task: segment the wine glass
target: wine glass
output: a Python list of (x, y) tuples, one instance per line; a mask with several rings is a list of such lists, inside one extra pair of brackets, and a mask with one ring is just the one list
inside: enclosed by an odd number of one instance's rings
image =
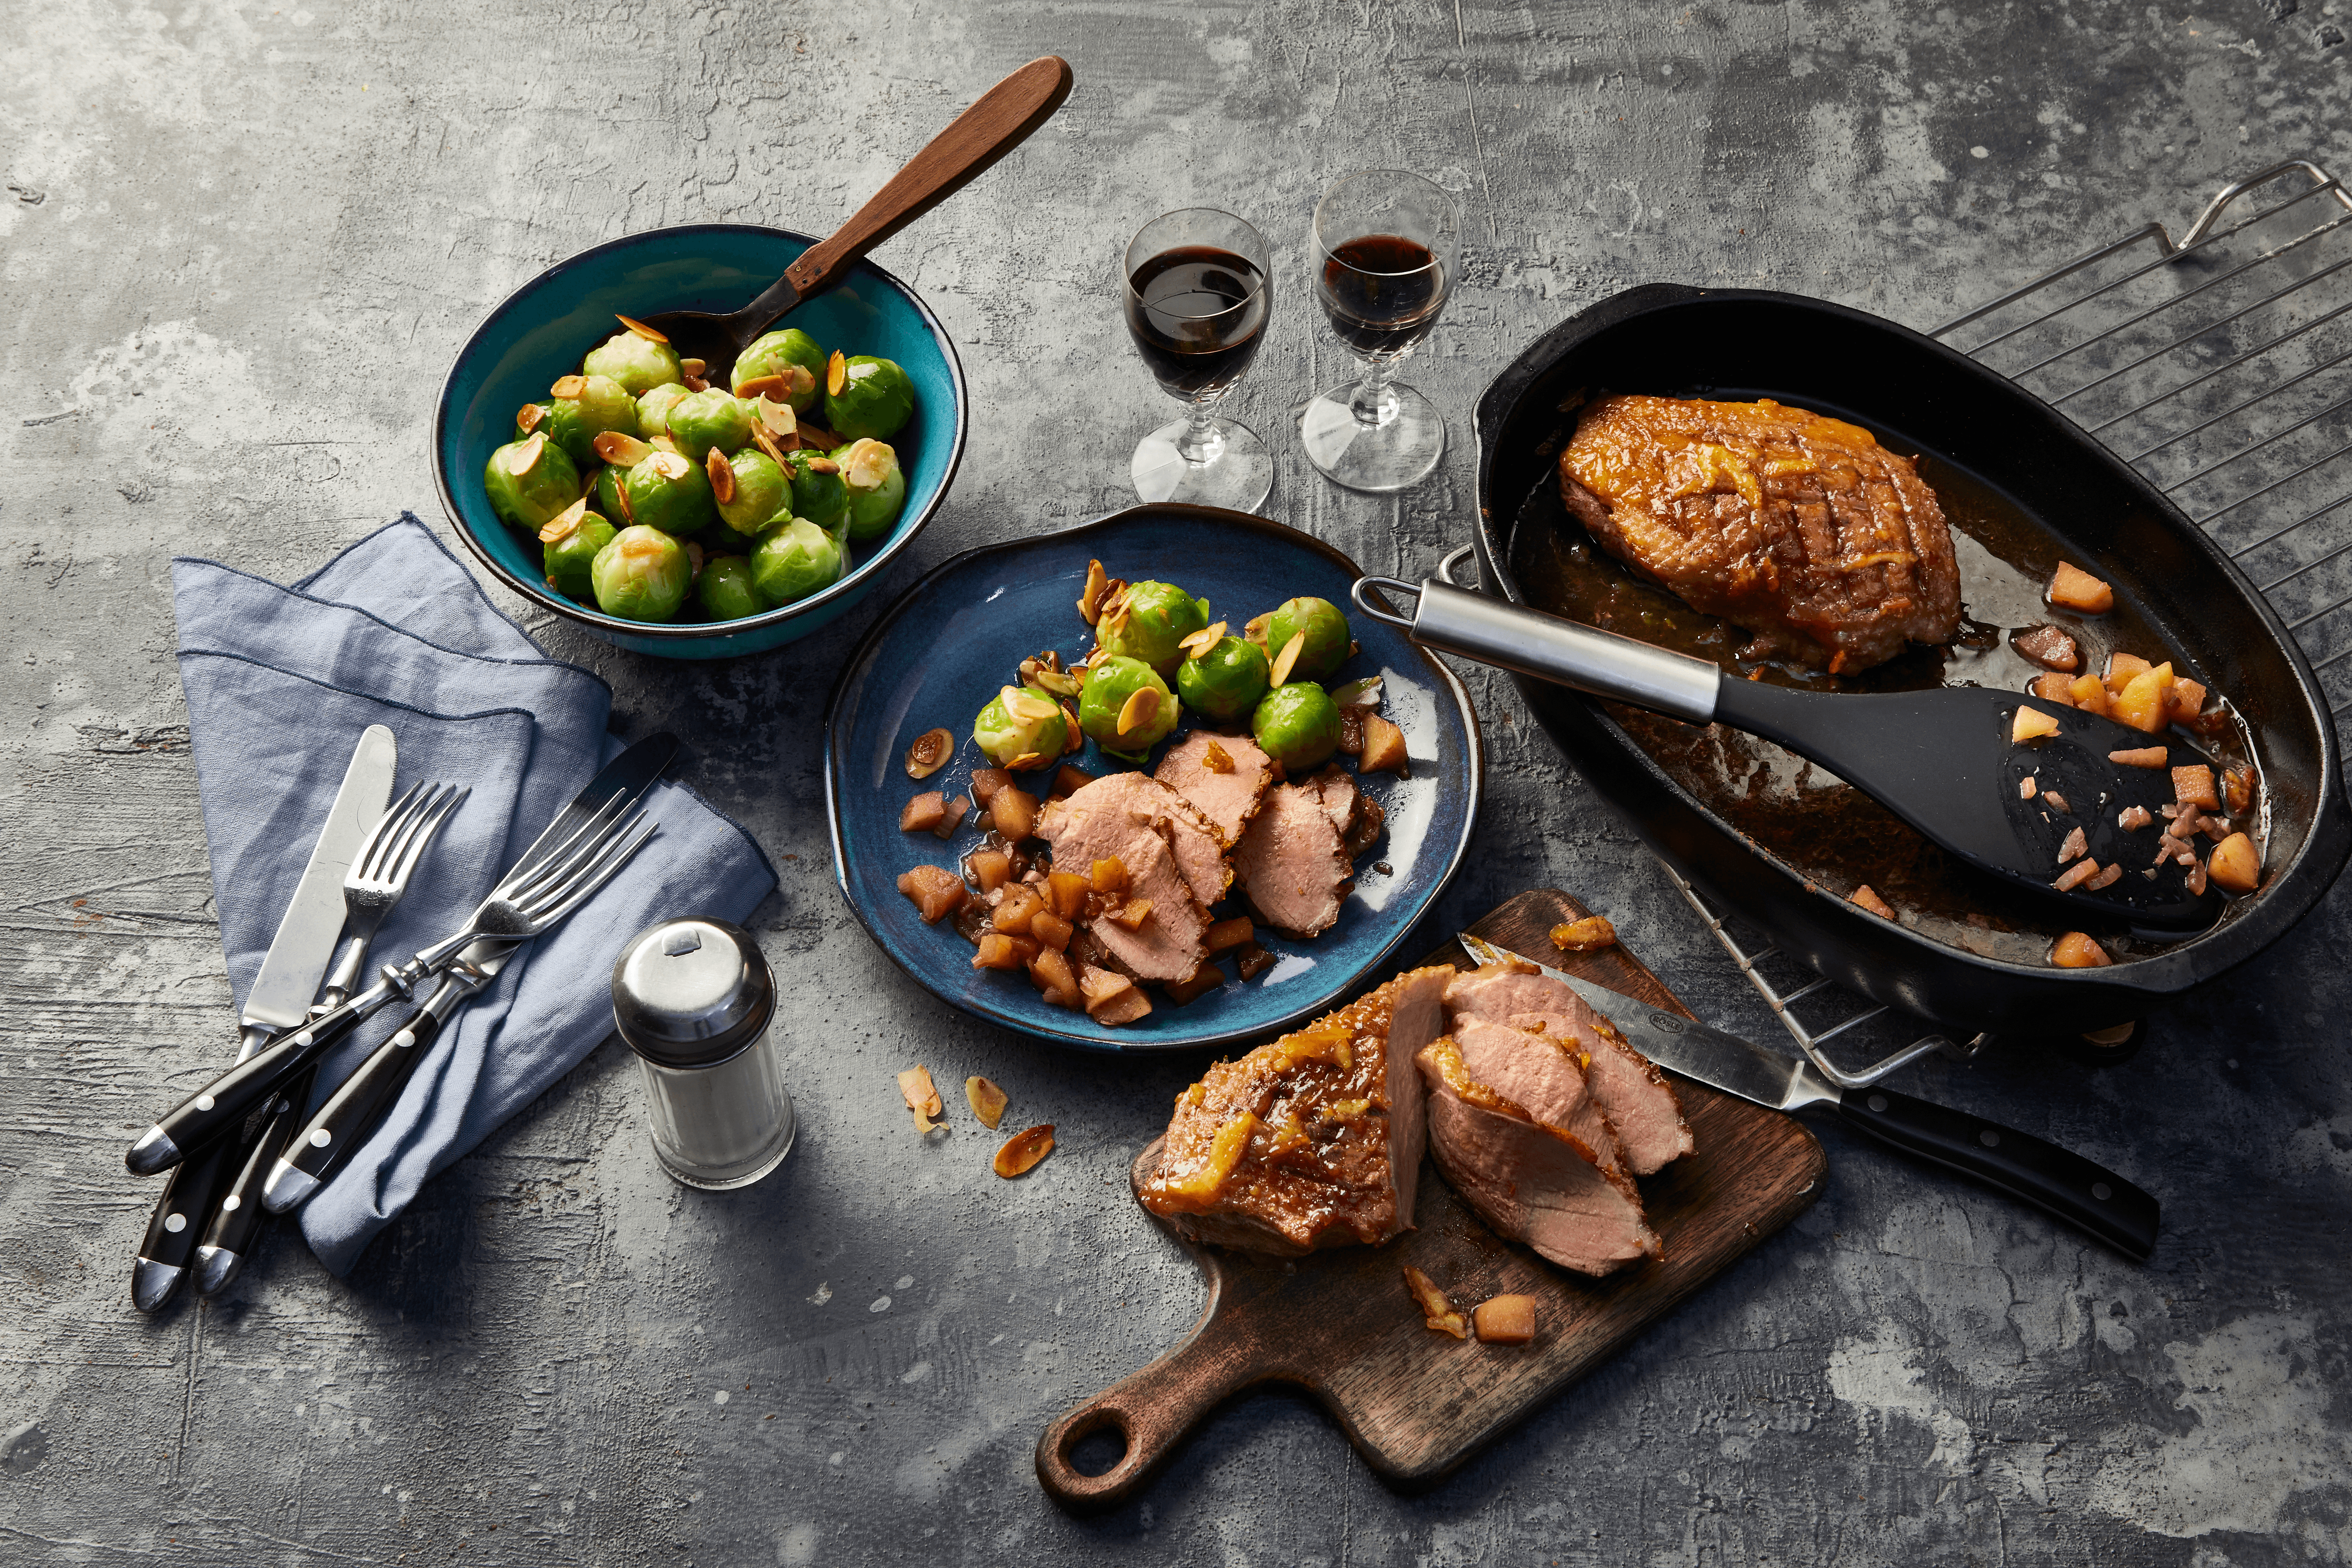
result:
[(1256, 355), (1270, 313), (1269, 251), (1259, 231), (1234, 215), (1213, 208), (1185, 208), (1161, 216), (1140, 228), (1126, 248), (1122, 267), (1125, 319), (1139, 352), (1163, 390), (1189, 405), (1186, 417), (1147, 434), (1133, 454), (1130, 475), (1137, 495), (1146, 502), (1180, 501), (1254, 511), (1270, 494), (1274, 467), (1270, 452), (1256, 434), (1237, 422), (1212, 417), (1209, 409), (1234, 385)]
[(1443, 415), (1422, 394), (1393, 381), (1395, 368), (1433, 329), (1458, 268), (1458, 217), (1452, 197), (1432, 182), (1402, 170), (1372, 170), (1346, 175), (1325, 193), (1314, 218), (1318, 296), (1338, 338), (1369, 367), (1360, 381), (1312, 398), (1301, 415), (1299, 433), (1309, 459), (1321, 473), (1339, 485), (1360, 491), (1392, 492), (1415, 485), (1434, 470), (1445, 448)]

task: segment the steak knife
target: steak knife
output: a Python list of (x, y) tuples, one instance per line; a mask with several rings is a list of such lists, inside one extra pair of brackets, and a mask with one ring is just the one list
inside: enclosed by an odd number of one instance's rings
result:
[[(363, 730), (313, 849), (240, 1013), (239, 1061), (247, 1060), (272, 1037), (301, 1022), (318, 991), (344, 924), (343, 881), (353, 858), (388, 805), (396, 768), (396, 739), (387, 727), (373, 724)], [(242, 1165), (243, 1142), (233, 1130), (169, 1174), (133, 1265), (132, 1300), (142, 1311), (157, 1311), (176, 1294), (223, 1185)]]
[(2065, 1221), (2139, 1262), (2150, 1258), (2158, 1230), (2159, 1205), (2155, 1196), (2092, 1161), (2022, 1131), (1876, 1086), (1848, 1092), (1833, 1085), (1808, 1061), (1780, 1057), (1741, 1038), (1462, 934), (1457, 942), (1481, 963), (1517, 959), (1565, 984), (1603, 1014), (1631, 1045), (1653, 1061), (1710, 1087), (1781, 1111), (1825, 1103), (1835, 1107), (1845, 1124), (1897, 1149), (1970, 1175)]

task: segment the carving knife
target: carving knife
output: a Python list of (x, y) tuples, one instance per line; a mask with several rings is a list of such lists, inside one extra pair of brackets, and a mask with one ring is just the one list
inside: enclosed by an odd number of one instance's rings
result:
[(1465, 933), (1456, 939), (1482, 964), (1517, 960), (1566, 984), (1602, 1013), (1633, 1047), (1661, 1066), (1732, 1095), (1785, 1112), (1817, 1104), (1833, 1105), (1846, 1125), (1906, 1152), (1961, 1172), (2044, 1210), (2140, 1262), (2151, 1256), (2158, 1227), (2159, 1205), (2156, 1197), (2103, 1166), (2030, 1134), (1877, 1086), (1843, 1091), (1807, 1061), (1780, 1057), (1737, 1037), (1525, 958)]
[[(304, 1020), (328, 968), (345, 920), (343, 883), (353, 858), (388, 805), (396, 766), (396, 739), (387, 727), (373, 724), (363, 731), (299, 880), (240, 1013), (238, 1061), (245, 1061), (271, 1038)], [(132, 1299), (139, 1310), (154, 1312), (176, 1295), (219, 1193), (242, 1164), (241, 1140), (232, 1132), (174, 1168), (160, 1195), (133, 1268)]]

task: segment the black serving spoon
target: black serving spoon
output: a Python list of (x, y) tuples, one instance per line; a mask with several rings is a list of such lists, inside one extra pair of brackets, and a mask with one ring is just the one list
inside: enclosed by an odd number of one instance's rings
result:
[(722, 382), (740, 353), (802, 301), (836, 285), (858, 258), (944, 200), (1021, 143), (1062, 105), (1074, 85), (1071, 68), (1061, 58), (1047, 55), (1012, 72), (950, 122), (832, 236), (803, 252), (779, 280), (741, 309), (726, 315), (676, 310), (649, 317), (645, 323), (667, 339), (681, 356), (704, 360), (706, 376)]
[[(2158, 852), (2174, 795), (2169, 770), (2115, 763), (2108, 753), (2173, 743), (2072, 707), (2011, 691), (1964, 687), (1882, 694), (1810, 693), (1726, 676), (1715, 664), (1436, 582), (1364, 577), (1351, 590), (1356, 606), (1430, 647), (1698, 723), (1720, 722), (1771, 740), (1876, 799), (1925, 836), (1973, 866), (2081, 916), (2168, 934), (2201, 929), (2219, 915), (2220, 894), (2189, 891), (2186, 868)], [(2084, 830), (2088, 859), (2122, 872), (2101, 886), (2060, 888), (2062, 847), (2076, 827)], [(2020, 744), (2011, 737), (2021, 704), (2055, 720), (2057, 733)], [(2148, 813), (2148, 826), (2126, 830), (2117, 818), (2135, 805)], [(1374, 595), (1416, 596), (1409, 619)]]

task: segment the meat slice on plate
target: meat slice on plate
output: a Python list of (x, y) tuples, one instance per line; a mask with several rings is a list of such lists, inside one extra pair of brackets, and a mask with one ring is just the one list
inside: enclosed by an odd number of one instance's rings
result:
[(1178, 866), (1167, 835), (1155, 819), (1140, 820), (1124, 809), (1092, 809), (1048, 813), (1040, 828), (1054, 849), (1056, 865), (1085, 872), (1096, 861), (1116, 858), (1129, 872), (1128, 899), (1147, 900), (1151, 908), (1132, 931), (1111, 919), (1091, 921), (1087, 929), (1104, 952), (1137, 980), (1167, 982), (1190, 978), (1207, 956), (1203, 940), (1210, 921)]
[(1578, 1050), (1591, 1090), (1619, 1138), (1627, 1169), (1636, 1175), (1651, 1174), (1695, 1148), (1677, 1095), (1666, 1077), (1570, 987), (1528, 965), (1506, 962), (1460, 974), (1449, 986), (1445, 1004), (1456, 1029), (1469, 1017), (1542, 1033)]
[[(1202, 815), (1173, 790), (1138, 772), (1121, 772), (1097, 779), (1063, 799), (1047, 805), (1039, 832), (1050, 842), (1055, 842), (1058, 823), (1106, 813), (1150, 826), (1167, 840), (1178, 867), (1195, 900), (1205, 908), (1223, 898), (1234, 874), (1224, 859), (1223, 845)], [(1065, 862), (1057, 852), (1057, 863), (1065, 869), (1084, 871), (1085, 866)]]
[(1633, 1181), (1622, 1171), (1601, 1164), (1595, 1152), (1562, 1128), (1542, 1123), (1471, 1072), (1455, 1040), (1448, 1036), (1433, 1042), (1416, 1058), (1428, 1090), (1429, 1143), (1437, 1165), (1455, 1191), (1498, 1235), (1522, 1242), (1563, 1268), (1602, 1276), (1640, 1259), (1662, 1256), (1661, 1241), (1647, 1222)]
[(1321, 805), (1344, 841), (1350, 831), (1362, 798), (1355, 779), (1334, 763), (1306, 782), (1317, 790)]
[(1702, 611), (1726, 618), (1755, 635), (1743, 658), (1786, 658), (1846, 674), (1884, 662), (1912, 642), (1948, 643), (1958, 629), (1960, 604), (1955, 552), (1940, 504), (1909, 459), (1885, 449), (1861, 427), (1771, 402), (1735, 403), (1619, 395), (1601, 398), (1586, 410), (1559, 462), (1563, 501), (1607, 551)]
[(1262, 922), (1297, 937), (1314, 937), (1336, 922), (1351, 883), (1352, 865), (1317, 785), (1312, 784), (1276, 785), (1268, 791), (1263, 808), (1250, 822), (1234, 856), (1236, 879)]
[(1155, 1167), (1141, 1187), (1143, 1205), (1195, 1240), (1287, 1255), (1352, 1244), (1378, 1245), (1411, 1227), (1425, 1136), (1424, 1091), (1414, 1059), (1443, 1030), (1442, 996), (1451, 970), (1434, 967), (1402, 973), (1354, 1004), (1234, 1061), (1218, 1063), (1179, 1098)]
[(1198, 810), (1223, 844), (1229, 848), (1238, 842), (1248, 821), (1259, 809), (1273, 775), (1270, 758), (1249, 738), (1196, 731), (1167, 750), (1153, 777), (1178, 794)]
[(1583, 1053), (1552, 1034), (1495, 1024), (1473, 1017), (1458, 1019), (1449, 1030), (1471, 1075), (1524, 1110), (1535, 1121), (1569, 1131), (1594, 1153), (1597, 1163), (1609, 1169), (1621, 1169), (1624, 1163), (1618, 1135), (1591, 1089), (1582, 1062)]

